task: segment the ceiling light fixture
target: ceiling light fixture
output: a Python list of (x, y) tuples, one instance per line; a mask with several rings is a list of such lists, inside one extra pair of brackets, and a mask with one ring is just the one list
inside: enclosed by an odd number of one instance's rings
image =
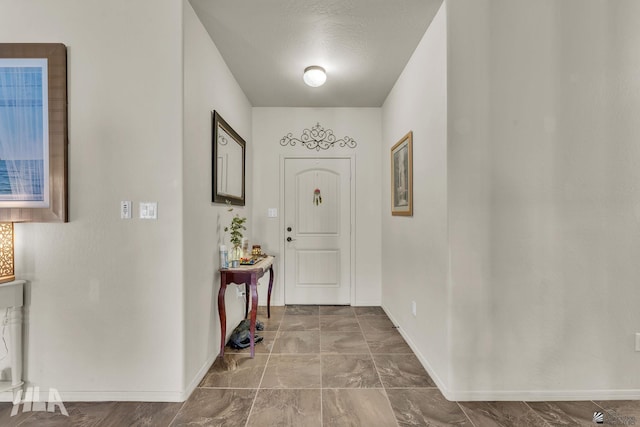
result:
[(309, 66), (305, 68), (303, 78), (305, 83), (309, 86), (313, 87), (317, 87), (321, 86), (325, 83), (326, 79), (326, 72), (324, 68), (319, 66)]

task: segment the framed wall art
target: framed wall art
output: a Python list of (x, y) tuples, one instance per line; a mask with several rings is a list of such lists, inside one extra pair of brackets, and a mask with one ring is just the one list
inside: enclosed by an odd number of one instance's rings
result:
[(67, 92), (66, 47), (62, 44), (45, 43), (41, 44), (14, 44), (0, 43), (0, 221), (68, 222), (67, 181)]
[(413, 170), (412, 147), (412, 131), (410, 131), (391, 148), (391, 202), (392, 206), (391, 211), (394, 216), (413, 216)]

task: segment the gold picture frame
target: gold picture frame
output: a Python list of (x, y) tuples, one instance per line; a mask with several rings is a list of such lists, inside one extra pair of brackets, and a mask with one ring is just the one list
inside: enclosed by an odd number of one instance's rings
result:
[[(3, 66), (17, 69), (22, 68), (26, 70), (33, 69), (34, 65), (22, 64), (27, 61), (39, 61), (42, 65), (38, 81), (42, 81), (42, 103), (37, 99), (23, 99), (15, 100), (8, 98), (3, 100), (3, 104), (40, 102), (36, 107), (43, 106), (42, 120), (37, 129), (42, 129), (43, 138), (38, 138), (44, 149), (40, 160), (26, 160), (30, 162), (38, 161), (43, 163), (43, 184), (36, 193), (43, 196), (40, 203), (0, 200), (0, 222), (68, 222), (68, 173), (67, 169), (68, 157), (67, 151), (68, 137), (67, 108), (67, 58), (66, 45), (59, 43), (0, 43), (0, 62)], [(24, 139), (5, 138), (5, 144), (11, 147), (20, 147)], [(19, 172), (24, 160), (12, 160), (20, 166), (11, 166)], [(31, 81), (26, 81), (21, 87), (27, 88)], [(9, 161), (0, 155), (2, 162)], [(19, 87), (14, 83), (14, 87)]]
[(391, 212), (393, 216), (413, 216), (413, 167), (412, 130), (405, 135), (391, 148)]

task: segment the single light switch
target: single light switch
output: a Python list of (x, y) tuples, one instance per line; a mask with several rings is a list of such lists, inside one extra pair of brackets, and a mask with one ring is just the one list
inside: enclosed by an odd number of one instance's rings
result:
[(277, 212), (277, 208), (268, 208), (268, 217), (271, 218), (276, 218), (278, 216)]
[(121, 201), (121, 219), (131, 219), (132, 217), (131, 211), (132, 203), (131, 201)]
[(140, 202), (139, 207), (139, 219), (157, 219), (157, 202)]

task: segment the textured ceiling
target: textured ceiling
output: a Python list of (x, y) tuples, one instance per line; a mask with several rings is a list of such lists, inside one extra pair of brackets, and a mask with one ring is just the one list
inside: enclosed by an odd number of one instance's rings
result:
[[(193, 7), (238, 82), (246, 94), (253, 106), (320, 107), (380, 107), (427, 29), (443, 0), (189, 0)], [(302, 74), (305, 66), (320, 65), (327, 70), (327, 84), (318, 88), (310, 88), (303, 83)]]

